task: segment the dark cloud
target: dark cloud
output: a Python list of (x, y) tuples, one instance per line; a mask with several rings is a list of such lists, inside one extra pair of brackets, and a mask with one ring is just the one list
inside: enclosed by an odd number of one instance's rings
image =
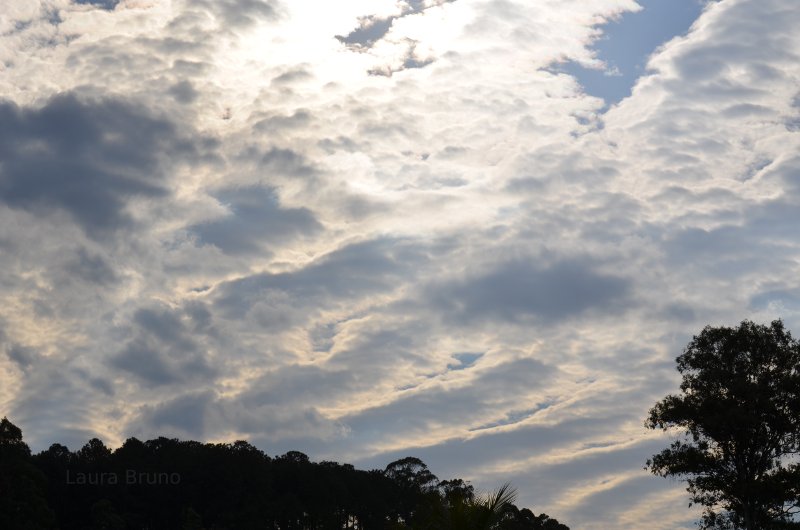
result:
[(177, 59), (172, 64), (171, 69), (171, 73), (178, 77), (192, 77), (201, 76), (209, 71), (210, 65), (207, 63), (182, 59)]
[(275, 191), (269, 188), (248, 187), (225, 190), (216, 194), (216, 198), (229, 208), (230, 214), (222, 219), (193, 226), (189, 231), (198, 237), (199, 243), (214, 245), (225, 253), (238, 254), (263, 251), (266, 244), (285, 242), (299, 236), (312, 235), (321, 231), (322, 227), (311, 211), (305, 208), (283, 208)]
[(272, 148), (262, 155), (260, 161), (265, 171), (282, 175), (298, 177), (305, 177), (315, 175), (317, 171), (306, 158), (306, 157), (290, 149)]
[(48, 358), (41, 358), (35, 364), (35, 369), (28, 370), (13, 401), (9, 405), (9, 417), (13, 417), (15, 422), (23, 428), (26, 440), (34, 449), (44, 449), (54, 441), (72, 446), (79, 446), (97, 434), (89, 430), (75, 429), (72, 426), (85, 424), (87, 418), (91, 417), (92, 407), (97, 403), (93, 398), (93, 387), (83, 373), (74, 369), (62, 359)]
[(683, 207), (692, 206), (690, 207), (698, 208), (708, 203), (724, 205), (738, 200), (737, 195), (728, 189), (718, 188), (712, 188), (699, 192), (693, 191), (682, 186), (674, 185), (666, 187), (650, 200), (665, 205), (679, 205)]
[(318, 170), (306, 156), (291, 149), (273, 147), (265, 151), (263, 149), (251, 146), (243, 150), (238, 156), (239, 161), (255, 164), (258, 172), (267, 177), (279, 177), (310, 178), (318, 175)]
[(112, 359), (111, 367), (131, 373), (150, 385), (167, 385), (179, 381), (180, 375), (168, 361), (168, 358), (156, 349), (151, 347), (144, 340), (134, 340), (129, 343), (123, 351)]
[(779, 200), (751, 206), (743, 220), (736, 215), (737, 224), (727, 224), (712, 228), (684, 228), (664, 239), (663, 249), (666, 253), (666, 260), (672, 267), (710, 275), (717, 282), (742, 282), (742, 275), (749, 271), (770, 270), (772, 274), (778, 274), (780, 270), (790, 271), (794, 267), (792, 254), (785, 245), (794, 241), (796, 237), (796, 228), (800, 222), (800, 211), (795, 203)]
[(310, 439), (322, 440), (336, 434), (338, 428), (336, 424), (325, 418), (315, 408), (295, 403), (282, 403), (278, 405), (249, 401), (243, 402), (239, 397), (229, 398), (218, 397), (212, 390), (191, 391), (168, 400), (142, 407), (136, 417), (128, 425), (126, 431), (137, 436), (148, 437), (168, 435), (194, 439), (201, 439), (233, 431), (248, 433), (248, 438), (265, 449), (274, 449), (276, 440), (282, 441), (281, 446), (285, 450), (304, 450), (303, 445)]
[(30, 367), (34, 364), (38, 357), (38, 354), (32, 349), (19, 344), (11, 344), (6, 349), (6, 353), (9, 359), (15, 363), (20, 369), (24, 370)]
[(39, 108), (21, 108), (12, 103), (0, 103), (0, 200), (9, 206), (44, 214), (54, 209), (64, 211), (74, 218), (89, 235), (96, 237), (130, 225), (133, 221), (125, 208), (129, 200), (136, 197), (162, 197), (167, 195), (165, 168), (167, 156), (185, 158), (195, 153), (192, 145), (179, 140), (174, 126), (168, 121), (149, 115), (146, 110), (124, 101), (114, 99), (84, 100), (70, 94), (56, 96)]
[(181, 310), (158, 306), (154, 308), (146, 308), (138, 310), (133, 317), (134, 335), (120, 352), (113, 356), (108, 363), (111, 367), (134, 375), (143, 383), (149, 386), (159, 386), (192, 381), (210, 384), (216, 377), (219, 372), (209, 364), (206, 350), (193, 333), (198, 328), (191, 328), (183, 321)]
[[(407, 433), (429, 432), (431, 425), (471, 425), (481, 427), (477, 422), (486, 414), (502, 414), (497, 411), (498, 403), (513, 396), (517, 398), (521, 393), (545, 386), (557, 371), (535, 359), (521, 359), (489, 368), (466, 385), (455, 388), (446, 388), (435, 386), (429, 389), (412, 391), (387, 404), (368, 409), (342, 419), (357, 437), (372, 432), (384, 434), (397, 429)], [(519, 407), (529, 407), (534, 404), (518, 401)], [(525, 417), (519, 416), (515, 421), (521, 421)]]
[(305, 68), (296, 68), (285, 72), (273, 78), (271, 84), (279, 86), (285, 86), (304, 81), (310, 80), (314, 78), (314, 74)]
[(183, 350), (191, 350), (194, 346), (194, 344), (188, 335), (179, 316), (175, 311), (165, 307), (159, 307), (152, 309), (141, 309), (136, 312), (133, 319), (136, 324), (143, 330), (165, 343), (176, 345)]
[[(96, 43), (84, 45), (80, 50), (69, 55), (67, 61), (70, 66), (82, 65), (98, 68), (92, 71), (98, 74), (111, 72), (120, 76), (131, 76), (140, 82), (145, 80), (141, 78), (149, 68), (152, 72), (160, 74), (171, 66), (174, 74), (198, 75), (210, 66), (206, 63), (200, 63), (191, 60), (209, 48), (209, 41), (202, 39), (198, 39), (197, 35), (181, 37), (171, 35), (162, 37), (140, 36), (131, 41), (120, 36), (111, 36)], [(162, 80), (149, 78), (154, 83)]]
[(291, 308), (308, 307), (320, 309), (333, 303), (339, 303), (379, 291), (390, 291), (399, 286), (400, 278), (413, 272), (415, 267), (427, 261), (423, 251), (400, 239), (378, 239), (349, 245), (322, 257), (297, 271), (273, 274), (269, 273), (258, 274), (225, 283), (218, 288), (216, 305), (231, 318), (240, 318), (252, 307), (260, 301), (279, 295), (288, 295), (291, 301)]
[(199, 97), (199, 93), (188, 80), (183, 80), (171, 86), (168, 91), (177, 102), (186, 104), (194, 102)]
[[(794, 245), (797, 239), (797, 228), (800, 224), (800, 203), (794, 194), (795, 190), (800, 189), (800, 173), (795, 173), (794, 178), (796, 182), (788, 184), (785, 196), (775, 200), (770, 200), (754, 206), (748, 212), (748, 218), (742, 241), (744, 243), (746, 237), (750, 247), (742, 247), (756, 254), (754, 248), (760, 248), (762, 252), (757, 257), (767, 263), (779, 256), (792, 260), (791, 251), (786, 245)], [(766, 252), (774, 252), (775, 256), (769, 256)]]
[(319, 404), (325, 400), (334, 400), (336, 396), (352, 392), (356, 376), (353, 372), (344, 370), (331, 370), (312, 365), (290, 365), (269, 372), (254, 382), (239, 398), (240, 402), (246, 407), (261, 407), (267, 405), (298, 406), (306, 406)]
[(517, 322), (527, 317), (533, 316), (547, 320), (557, 320), (577, 315), (587, 310), (602, 308), (608, 311), (619, 309), (620, 303), (629, 296), (631, 285), (627, 279), (595, 272), (590, 262), (574, 259), (543, 266), (531, 260), (516, 260), (505, 263), (482, 275), (432, 288), (429, 295), (429, 301), (445, 319), (463, 324), (486, 319), (493, 321)]
[(797, 196), (800, 191), (800, 157), (793, 154), (792, 157), (787, 159), (779, 166), (775, 168), (775, 172), (782, 180), (786, 188), (784, 201), (797, 201)]
[(355, 152), (359, 150), (359, 144), (350, 138), (343, 136), (339, 136), (335, 138), (325, 138), (318, 141), (317, 145), (321, 148), (330, 153), (340, 150), (348, 152)]
[(301, 109), (290, 115), (277, 115), (262, 119), (254, 125), (255, 129), (261, 132), (272, 133), (278, 132), (289, 129), (294, 129), (308, 126), (311, 122), (312, 116), (307, 110)]
[(524, 176), (522, 177), (516, 177), (509, 180), (506, 185), (506, 190), (513, 194), (539, 194), (545, 192), (551, 183), (546, 178), (530, 176)]
[(140, 426), (146, 426), (147, 431), (161, 433), (176, 433), (196, 439), (202, 439), (206, 431), (207, 410), (214, 403), (215, 397), (213, 391), (202, 391), (182, 395), (157, 405), (144, 407), (144, 409), (135, 423)]
[(71, 277), (80, 279), (86, 282), (101, 285), (109, 285), (116, 282), (118, 278), (116, 273), (111, 265), (100, 255), (92, 254), (84, 248), (79, 248), (73, 258), (67, 262), (63, 271)]
[(475, 461), (488, 468), (494, 463), (516, 459), (520, 461), (563, 447), (573, 440), (600, 436), (614, 429), (617, 421), (630, 418), (594, 416), (567, 420), (554, 425), (540, 424), (529, 424), (510, 431), (496, 430), (490, 431), (468, 438), (450, 439), (432, 446), (408, 448), (396, 451), (389, 451), (365, 457), (357, 457), (354, 464), (367, 467), (376, 466), (383, 467), (387, 463), (412, 453), (426, 462), (433, 463), (448, 476), (458, 476), (465, 462)]
[(280, 3), (274, 0), (191, 0), (190, 5), (204, 9), (211, 13), (227, 27), (232, 29), (250, 26), (261, 20), (276, 20), (280, 15)]
[(775, 110), (766, 106), (747, 103), (739, 103), (741, 104), (732, 105), (721, 112), (727, 118), (760, 117), (769, 117), (775, 115)]
[(695, 261), (702, 257), (714, 259), (730, 256), (741, 256), (741, 249), (742, 238), (747, 234), (738, 226), (722, 226), (709, 230), (698, 228), (688, 228), (679, 231), (667, 241), (666, 247), (671, 258), (675, 261), (681, 262), (688, 261)]
[(120, 2), (120, 0), (74, 0), (76, 4), (83, 5), (92, 5), (99, 8), (107, 10), (113, 10)]
[(190, 301), (185, 304), (184, 309), (185, 313), (189, 319), (193, 333), (201, 333), (214, 334), (214, 331), (212, 319), (212, 314), (204, 302), (194, 301)]
[(16, 365), (19, 370), (25, 371), (36, 364), (41, 358), (38, 352), (34, 349), (10, 340), (4, 329), (5, 325), (4, 321), (0, 318), (0, 352), (4, 353), (9, 360)]

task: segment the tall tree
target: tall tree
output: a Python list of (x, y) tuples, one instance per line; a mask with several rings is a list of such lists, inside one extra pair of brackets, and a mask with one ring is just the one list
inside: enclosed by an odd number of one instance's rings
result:
[(46, 480), (44, 474), (33, 465), (29, 448), (23, 439), (21, 430), (4, 417), (0, 422), (0, 526), (5, 530), (41, 530), (53, 528), (55, 524), (55, 518), (45, 499)]
[(425, 463), (418, 458), (409, 456), (392, 462), (385, 467), (384, 476), (392, 481), (396, 489), (395, 520), (413, 526), (418, 526), (420, 520), (430, 519), (430, 512), (435, 510), (435, 504), (439, 497), (436, 487), (438, 483), (437, 477), (430, 471)]
[(798, 528), (800, 469), (797, 459), (800, 449), (800, 346), (778, 319), (766, 327), (746, 320), (737, 327), (707, 327), (694, 337), (677, 360), (677, 369), (683, 377), (679, 394), (667, 396), (651, 409), (646, 426), (652, 429), (677, 430), (682, 436), (647, 462), (647, 467), (656, 475), (686, 478), (692, 502), (704, 506), (701, 528), (758, 530)]

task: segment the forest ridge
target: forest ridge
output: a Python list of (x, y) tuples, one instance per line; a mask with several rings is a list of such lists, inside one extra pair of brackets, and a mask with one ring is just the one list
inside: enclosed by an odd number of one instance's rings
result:
[(353, 465), (327, 461), (313, 462), (304, 453), (293, 451), (273, 458), (247, 442), (203, 443), (162, 437), (144, 442), (132, 437), (114, 451), (95, 438), (74, 452), (57, 442), (34, 456), (23, 439), (21, 430), (5, 418), (0, 423), (0, 522), (5, 530), (176, 530), (236, 530), (259, 529), (284, 530), (399, 530), (403, 529), (460, 530), (570, 530), (553, 518), (514, 505), (515, 493), (507, 484), (486, 495), (477, 494), (471, 484), (460, 479), (439, 480), (419, 458), (407, 457), (391, 463), (382, 470), (357, 470)]

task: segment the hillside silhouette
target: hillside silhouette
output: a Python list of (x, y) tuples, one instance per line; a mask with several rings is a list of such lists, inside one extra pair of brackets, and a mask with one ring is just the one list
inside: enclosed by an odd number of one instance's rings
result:
[(303, 453), (294, 451), (272, 458), (245, 441), (212, 444), (161, 437), (143, 442), (132, 437), (114, 451), (95, 438), (75, 452), (57, 443), (34, 456), (23, 440), (21, 430), (4, 418), (0, 424), (0, 528), (7, 530), (59, 529), (64, 530), (236, 530), (259, 529), (282, 530), (390, 530), (413, 529), (448, 530), (570, 530), (558, 521), (514, 505), (515, 493), (507, 484), (490, 494), (478, 495), (472, 485), (460, 479), (439, 480), (420, 459), (409, 457), (390, 463), (384, 470), (357, 470), (352, 465), (326, 461), (313, 462)]

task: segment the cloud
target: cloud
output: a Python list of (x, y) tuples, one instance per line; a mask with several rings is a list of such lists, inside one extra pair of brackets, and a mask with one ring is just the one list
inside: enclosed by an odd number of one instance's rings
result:
[(282, 243), (300, 236), (317, 234), (323, 228), (307, 208), (282, 208), (274, 190), (254, 187), (225, 190), (218, 192), (216, 198), (229, 207), (229, 215), (222, 219), (189, 227), (190, 232), (196, 234), (201, 244), (211, 244), (228, 253), (263, 252), (270, 242)]
[(75, 4), (85, 5), (89, 5), (97, 7), (101, 9), (109, 10), (113, 10), (120, 2), (120, 0), (75, 0)]
[(381, 468), (394, 458), (417, 454), (441, 477), (464, 477), (484, 490), (510, 479), (520, 488), (521, 502), (584, 529), (685, 527), (683, 487), (646, 476), (641, 460), (667, 440), (649, 438), (640, 423), (650, 405), (678, 385), (673, 359), (703, 325), (783, 317), (791, 330), (800, 326), (797, 273), (798, 177), (798, 11), (786, 0), (727, 0), (710, 4), (687, 35), (655, 51), (629, 96), (611, 109), (584, 93), (574, 77), (545, 69), (561, 59), (590, 63), (598, 22), (637, 8), (631, 0), (511, 2), (378, 2), (245, 1), (102, 2), (91, 6), (56, 0), (11, 3), (0, 23), (0, 312), (4, 336), (0, 361), (0, 398), (36, 450), (56, 441), (78, 446), (97, 434), (113, 446), (131, 435), (251, 440), (270, 453), (299, 448), (313, 456)]
[(188, 5), (193, 8), (201, 8), (211, 13), (217, 18), (223, 22), (226, 28), (248, 27), (260, 21), (270, 21), (278, 18), (282, 8), (279, 2), (272, 0), (189, 0)]
[(296, 317), (302, 321), (309, 317), (308, 310), (318, 310), (337, 304), (355, 301), (362, 297), (392, 289), (402, 275), (411, 272), (408, 268), (425, 261), (425, 257), (414, 246), (395, 239), (378, 239), (351, 244), (325, 255), (294, 272), (256, 274), (221, 284), (214, 294), (214, 305), (229, 318), (240, 318), (260, 304), (269, 304), (273, 301), (287, 308), (285, 312), (275, 308), (283, 316), (275, 315), (282, 319), (292, 319), (292, 314), (300, 310)]
[[(306, 178), (310, 179), (317, 176), (319, 171), (303, 154), (289, 148), (273, 147), (266, 149), (261, 149), (255, 146), (250, 146), (237, 156), (243, 162), (254, 162), (258, 164), (258, 171), (266, 177)], [(269, 122), (260, 121), (255, 125), (256, 129), (261, 128), (269, 132), (273, 132), (269, 126)]]
[(369, 69), (367, 74), (372, 75), (390, 77), (395, 73), (410, 69), (423, 68), (433, 63), (436, 59), (429, 53), (422, 53), (419, 48), (420, 43), (418, 39), (405, 35), (401, 32), (395, 31), (398, 22), (412, 16), (423, 17), (428, 10), (454, 2), (456, 0), (439, 0), (428, 2), (414, 0), (398, 2), (399, 13), (386, 15), (370, 15), (358, 17), (359, 26), (344, 36), (337, 34), (336, 38), (350, 50), (362, 53), (370, 53), (380, 57), (382, 62), (386, 62), (387, 51), (392, 50), (393, 58), (386, 64), (382, 64)]
[(66, 212), (91, 236), (97, 238), (121, 229), (132, 227), (135, 221), (127, 207), (132, 199), (157, 199), (168, 195), (166, 168), (169, 164), (167, 157), (191, 157), (195, 152), (192, 144), (180, 138), (172, 122), (149, 115), (146, 110), (119, 99), (87, 100), (69, 93), (52, 98), (40, 107), (21, 108), (10, 102), (0, 103), (0, 200), (8, 206), (33, 211), (41, 215), (49, 215), (53, 210)]
[(535, 259), (504, 262), (491, 270), (471, 278), (454, 282), (429, 291), (432, 305), (445, 319), (467, 324), (484, 319), (518, 323), (531, 315), (547, 321), (560, 320), (594, 309), (613, 311), (622, 309), (631, 289), (630, 282), (626, 279), (596, 272), (586, 260), (566, 260), (550, 264), (536, 263)]
[(66, 275), (71, 278), (78, 278), (84, 281), (100, 285), (108, 285), (113, 283), (119, 279), (112, 266), (100, 255), (93, 255), (88, 252), (86, 248), (79, 248), (76, 253), (75, 257), (67, 263), (63, 270)]
[(346, 36), (336, 36), (339, 41), (354, 49), (359, 49), (363, 47), (368, 48), (387, 34), (391, 27), (393, 22), (396, 17), (391, 17), (381, 18), (373, 16), (367, 16), (359, 20), (359, 27), (355, 29)]
[(354, 374), (341, 370), (333, 370), (315, 366), (289, 365), (270, 370), (256, 381), (237, 399), (246, 407), (279, 406), (307, 406), (320, 403), (322, 399), (333, 399), (337, 393), (346, 393), (351, 391), (356, 383)]
[(312, 438), (324, 440), (341, 436), (341, 427), (323, 417), (311, 407), (291, 407), (249, 403), (245, 405), (241, 401), (217, 396), (213, 391), (194, 391), (151, 405), (146, 405), (140, 408), (127, 426), (129, 431), (140, 437), (153, 437), (159, 435), (177, 436), (185, 438), (200, 439), (217, 433), (234, 431), (250, 438), (257, 437), (262, 445), (276, 454), (291, 448), (298, 449), (297, 441)]
[[(63, 359), (54, 359), (41, 356), (31, 348), (19, 345), (13, 345), (10, 354), (18, 358), (24, 357), (24, 383), (19, 389), (12, 404), (8, 407), (8, 415), (25, 426), (24, 435), (27, 443), (36, 449), (43, 449), (54, 443), (53, 434), (59, 436), (59, 442), (74, 448), (79, 447), (90, 438), (97, 436), (98, 431), (86, 425), (86, 420), (93, 418), (99, 409), (93, 402), (94, 392), (108, 390), (110, 383), (100, 378), (95, 378)], [(114, 394), (108, 393), (106, 399)]]
[(170, 87), (169, 92), (178, 102), (186, 104), (192, 103), (199, 97), (199, 93), (188, 80), (183, 80), (176, 83)]
[(218, 374), (218, 370), (210, 364), (207, 357), (208, 353), (192, 334), (192, 330), (182, 318), (180, 311), (162, 307), (137, 309), (133, 317), (134, 329), (132, 338), (128, 340), (124, 348), (110, 359), (109, 367), (134, 375), (140, 382), (147, 386), (175, 385), (180, 383), (193, 381), (208, 384), (213, 381)]
[(154, 407), (145, 407), (133, 426), (133, 430), (142, 429), (141, 424), (148, 430), (139, 432), (174, 433), (186, 437), (190, 437), (194, 439), (204, 438), (207, 419), (207, 409), (212, 404), (214, 397), (213, 391), (202, 391), (184, 395), (160, 404)]
[(368, 50), (388, 34), (396, 20), (413, 15), (422, 14), (426, 10), (443, 4), (453, 2), (457, 0), (438, 0), (431, 2), (427, 2), (420, 0), (398, 2), (400, 13), (396, 15), (383, 16), (371, 15), (359, 17), (359, 26), (345, 36), (337, 35), (337, 39), (351, 49), (358, 51)]
[(414, 40), (406, 39), (407, 48), (397, 65), (388, 65), (381, 67), (372, 68), (367, 72), (371, 75), (376, 75), (390, 77), (395, 73), (410, 69), (419, 68), (423, 68), (434, 62), (434, 59), (430, 57), (420, 57), (417, 52), (417, 47), (418, 43)]
[(17, 344), (12, 344), (6, 348), (6, 354), (10, 360), (17, 364), (20, 369), (24, 370), (32, 366), (37, 357), (38, 357), (35, 351), (30, 348)]
[(480, 429), (482, 420), (506, 408), (501, 404), (505, 399), (513, 403), (512, 407), (525, 406), (524, 394), (541, 388), (555, 375), (556, 369), (533, 359), (520, 359), (488, 368), (467, 380), (467, 384), (454, 384), (446, 386), (436, 386), (405, 392), (389, 403), (375, 406), (341, 418), (356, 437), (364, 436), (367, 440), (386, 437), (389, 432), (400, 430), (409, 438), (438, 429), (444, 425), (453, 426), (471, 425)]

